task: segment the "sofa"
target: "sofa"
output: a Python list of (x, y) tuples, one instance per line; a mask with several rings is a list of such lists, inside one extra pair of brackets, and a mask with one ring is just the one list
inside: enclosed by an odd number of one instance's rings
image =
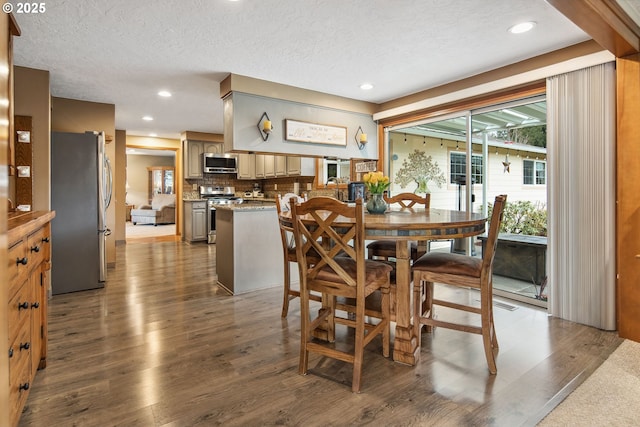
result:
[(158, 194), (153, 196), (151, 205), (143, 205), (136, 209), (131, 209), (131, 220), (133, 225), (140, 224), (152, 224), (156, 226), (159, 224), (171, 224), (175, 223), (175, 194)]

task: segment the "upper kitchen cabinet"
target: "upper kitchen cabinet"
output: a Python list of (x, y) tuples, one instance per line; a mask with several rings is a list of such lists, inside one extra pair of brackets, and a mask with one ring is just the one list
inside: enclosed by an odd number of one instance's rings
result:
[(255, 179), (255, 161), (256, 156), (254, 154), (240, 153), (238, 156), (238, 168), (237, 179)]
[(296, 156), (277, 155), (265, 154), (240, 154), (238, 157), (238, 179), (263, 179), (292, 176), (315, 176), (315, 159)]
[(199, 141), (191, 141), (185, 140), (183, 142), (184, 176), (186, 179), (193, 178), (202, 178), (203, 174), (202, 163), (202, 159), (204, 151), (204, 143)]
[(287, 156), (287, 176), (315, 176), (315, 159), (311, 158), (295, 156)]
[(224, 148), (223, 135), (219, 134), (211, 134), (187, 131), (181, 134), (181, 139), (183, 142), (183, 167), (185, 179), (195, 179), (203, 177), (203, 169), (202, 158), (204, 153), (215, 153), (220, 154), (224, 152)]
[(275, 168), (275, 175), (276, 177), (287, 176), (287, 156), (280, 155), (276, 155), (274, 156)]

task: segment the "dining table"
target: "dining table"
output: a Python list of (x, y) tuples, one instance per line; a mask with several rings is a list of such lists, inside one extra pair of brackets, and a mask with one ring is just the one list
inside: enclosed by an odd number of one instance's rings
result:
[[(410, 246), (411, 241), (423, 243), (435, 240), (446, 240), (470, 237), (483, 234), (486, 226), (486, 218), (483, 214), (456, 210), (417, 207), (405, 208), (390, 206), (384, 214), (373, 214), (365, 213), (365, 240), (392, 240), (396, 242), (396, 278), (395, 335), (393, 343), (393, 361), (414, 366), (420, 358), (420, 340), (415, 336), (412, 324), (411, 289), (411, 269)], [(280, 221), (292, 227), (290, 212), (281, 212)]]

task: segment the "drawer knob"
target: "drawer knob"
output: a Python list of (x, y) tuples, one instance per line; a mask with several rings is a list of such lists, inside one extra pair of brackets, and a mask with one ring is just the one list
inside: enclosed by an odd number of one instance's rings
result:
[(17, 258), (16, 263), (16, 265), (20, 264), (25, 265), (27, 265), (28, 259), (25, 257), (21, 258)]
[(18, 306), (18, 310), (25, 309), (25, 310), (29, 308), (29, 303), (25, 301), (26, 302), (20, 303), (19, 301)]
[(40, 250), (40, 247), (38, 246), (35, 246), (31, 247), (31, 252), (36, 252), (37, 254)]
[(40, 240), (45, 243), (46, 243), (50, 242), (50, 238), (49, 237), (45, 237)]
[(29, 383), (23, 383), (25, 384), (20, 384), (19, 389), (19, 391), (23, 391), (23, 390), (25, 391), (29, 389)]
[(20, 350), (29, 350), (30, 346), (30, 343), (28, 342), (24, 343), (21, 343), (20, 346)]
[(12, 358), (14, 353), (13, 347), (12, 346), (9, 350), (9, 358)]
[(31, 308), (35, 308), (35, 309), (39, 308), (39, 302), (35, 302), (31, 304)]

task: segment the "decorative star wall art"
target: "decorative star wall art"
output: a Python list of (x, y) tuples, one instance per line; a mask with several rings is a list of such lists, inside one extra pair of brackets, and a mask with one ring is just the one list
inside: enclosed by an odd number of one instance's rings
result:
[(502, 162), (502, 163), (504, 167), (503, 173), (510, 173), (510, 166), (511, 162), (509, 161), (509, 157), (508, 152), (505, 157), (505, 161)]

